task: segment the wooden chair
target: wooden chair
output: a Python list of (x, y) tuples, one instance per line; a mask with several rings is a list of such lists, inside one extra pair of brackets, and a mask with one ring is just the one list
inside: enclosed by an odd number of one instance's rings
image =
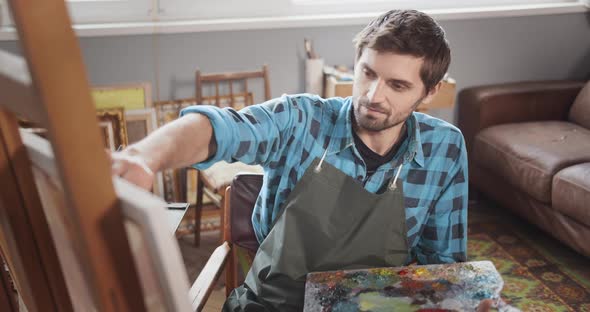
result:
[(225, 212), (224, 228), (223, 235), (224, 241), (229, 244), (231, 250), (231, 254), (226, 263), (226, 296), (243, 282), (244, 276), (248, 271), (259, 245), (254, 233), (251, 220), (254, 206), (261, 189), (263, 180), (263, 174), (249, 174), (243, 173), (235, 176), (230, 186), (226, 187), (225, 196), (226, 199), (224, 208)]
[[(111, 175), (110, 163), (103, 149), (93, 103), (77, 40), (72, 29), (64, 1), (58, 0), (35, 1), (29, 0), (9, 0), (12, 13), (26, 59), (0, 51), (0, 248), (9, 268), (20, 297), (28, 311), (197, 311), (201, 309), (229, 252), (227, 243), (217, 249), (189, 291), (187, 278), (176, 241), (164, 221), (164, 202), (149, 193)], [(18, 128), (17, 116), (33, 122), (46, 129), (48, 140)], [(4, 277), (0, 289), (0, 308), (4, 311), (15, 311)]]
[[(236, 109), (253, 104), (253, 97), (249, 90), (249, 81), (254, 80), (262, 80), (263, 84), (265, 100), (270, 100), (270, 86), (268, 74), (268, 68), (265, 64), (260, 71), (208, 74), (204, 75), (198, 69), (196, 72), (196, 82), (195, 87), (197, 104), (208, 104), (215, 105), (219, 107), (232, 107)], [(195, 212), (195, 246), (200, 246), (200, 227), (203, 205), (203, 195), (205, 194), (222, 212), (224, 205), (224, 190), (231, 182), (234, 176), (240, 172), (263, 173), (261, 166), (252, 166), (237, 162), (229, 164), (223, 161), (215, 164), (208, 169), (201, 171), (197, 171), (196, 177), (197, 181), (197, 188)], [(208, 86), (214, 88), (213, 95), (203, 96)], [(241, 90), (237, 92), (234, 85), (241, 85)], [(221, 220), (225, 220), (222, 214)], [(224, 90), (229, 92), (221, 92)]]

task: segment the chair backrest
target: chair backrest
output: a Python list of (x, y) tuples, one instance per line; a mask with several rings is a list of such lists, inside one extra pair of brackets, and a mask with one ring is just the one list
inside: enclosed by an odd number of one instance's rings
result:
[(223, 239), (231, 245), (231, 255), (228, 259), (225, 267), (226, 277), (226, 295), (229, 295), (233, 289), (237, 287), (242, 283), (255, 255), (259, 245), (254, 232), (252, 224), (252, 215), (255, 204), (263, 183), (263, 174), (241, 173), (235, 176), (231, 184), (227, 187), (225, 192), (223, 230)]
[(229, 201), (229, 212), (226, 212), (228, 228), (226, 227), (226, 237), (229, 242), (254, 252), (258, 249), (259, 245), (252, 226), (252, 215), (254, 207), (262, 186), (263, 180), (263, 174), (240, 174), (236, 175), (231, 184), (231, 189)]
[[(182, 265), (170, 233), (166, 237), (155, 223), (162, 220), (161, 213), (152, 211), (165, 207), (149, 194), (119, 181), (113, 185), (110, 163), (104, 150), (78, 42), (72, 29), (65, 2), (61, 0), (32, 1), (28, 0), (9, 0), (11, 9), (25, 58), (0, 52), (0, 246), (13, 276), (16, 287), (28, 311), (146, 311), (151, 305), (151, 284), (163, 293), (161, 301), (166, 310), (185, 311), (190, 307), (188, 288), (183, 281)], [(18, 129), (17, 116), (47, 129), (47, 141)], [(137, 253), (143, 251), (153, 257), (143, 257), (137, 262)], [(141, 237), (149, 248), (141, 248)], [(171, 245), (173, 249), (161, 249), (163, 245)]]
[[(249, 90), (249, 81), (255, 79), (262, 79), (264, 91), (264, 101), (270, 100), (270, 85), (267, 65), (264, 65), (260, 71), (237, 72), (225, 73), (202, 74), (200, 70), (196, 70), (195, 79), (195, 91), (197, 104), (206, 104), (215, 105), (219, 107), (233, 107), (237, 109), (254, 103), (253, 95)], [(214, 87), (213, 92), (205, 92), (207, 87)], [(241, 85), (241, 88), (235, 89), (234, 85)]]

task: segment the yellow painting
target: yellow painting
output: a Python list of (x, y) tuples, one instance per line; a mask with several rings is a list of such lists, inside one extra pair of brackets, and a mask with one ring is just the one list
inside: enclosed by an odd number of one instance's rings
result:
[(94, 87), (92, 89), (92, 95), (96, 109), (105, 109), (117, 107), (121, 107), (127, 110), (143, 109), (152, 107), (151, 88), (149, 83), (140, 83), (138, 84), (128, 84), (108, 86)]

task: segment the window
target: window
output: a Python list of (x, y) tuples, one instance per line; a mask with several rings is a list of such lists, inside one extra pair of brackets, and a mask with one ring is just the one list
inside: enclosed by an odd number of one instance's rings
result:
[(328, 0), (291, 0), (298, 10), (307, 14), (320, 14), (341, 13), (345, 14), (367, 12), (381, 12), (393, 9), (414, 9), (431, 11), (444, 10), (466, 10), (487, 7), (516, 6), (532, 5), (563, 4), (571, 3), (576, 5), (581, 2), (577, 0), (440, 0), (438, 1), (428, 0)]
[[(99, 23), (122, 22), (131, 22), (152, 21), (152, 0), (66, 0), (70, 15), (74, 24), (88, 24)], [(0, 0), (1, 12), (1, 26), (9, 26), (13, 25), (12, 20), (8, 12), (8, 8), (6, 4), (6, 0)]]
[(405, 9), (412, 8), (431, 12), (438, 11), (452, 10), (457, 11), (475, 9), (483, 7), (497, 7), (534, 5), (559, 6), (575, 5), (580, 6), (584, 0), (444, 0), (217, 0), (213, 1), (201, 0), (159, 0), (160, 13), (157, 17), (161, 20), (181, 20), (194, 19), (199, 20), (266, 17), (270, 18), (310, 16), (373, 13), (383, 12), (395, 8)]
[(9, 16), (6, 3), (6, 0), (0, 0), (0, 26), (6, 26), (11, 24), (11, 21), (9, 20)]
[(118, 22), (127, 22), (152, 21), (152, 12), (152, 0), (67, 0), (68, 7), (74, 24), (93, 23)]
[(159, 0), (160, 12), (158, 18), (161, 20), (179, 20), (194, 19), (199, 20), (222, 19), (248, 18), (271, 17), (287, 16), (296, 13), (292, 11), (293, 5), (292, 0), (215, 0), (211, 1), (207, 0)]
[[(65, 0), (79, 35), (101, 35), (147, 33), (159, 32), (163, 33), (226, 30), (323, 26), (357, 25), (364, 24), (379, 13), (395, 8), (403, 9), (412, 8), (425, 11), (438, 19), (457, 19), (502, 16), (517, 16), (543, 14), (558, 14), (580, 12), (587, 12), (590, 7), (590, 0)], [(11, 26), (12, 22), (8, 16), (5, 0), (0, 0), (0, 26)], [(4, 32), (0, 31), (0, 40), (11, 40), (14, 36), (14, 29), (7, 28)]]

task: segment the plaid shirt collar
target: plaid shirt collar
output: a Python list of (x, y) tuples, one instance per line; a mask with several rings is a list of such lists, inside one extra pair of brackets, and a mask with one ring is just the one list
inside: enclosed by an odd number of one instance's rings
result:
[[(340, 140), (331, 140), (328, 149), (331, 152), (340, 152), (349, 147), (354, 146), (354, 140), (352, 134), (352, 121), (351, 116), (353, 107), (352, 102), (352, 96), (346, 98), (343, 105), (337, 115), (331, 137), (340, 137), (344, 138)], [(399, 149), (406, 149), (402, 157), (403, 163), (407, 163), (413, 161), (421, 167), (424, 167), (424, 157), (421, 140), (419, 124), (413, 112), (406, 121), (406, 127), (408, 134), (406, 139)], [(386, 169), (390, 169), (399, 166), (399, 158), (395, 158)]]

